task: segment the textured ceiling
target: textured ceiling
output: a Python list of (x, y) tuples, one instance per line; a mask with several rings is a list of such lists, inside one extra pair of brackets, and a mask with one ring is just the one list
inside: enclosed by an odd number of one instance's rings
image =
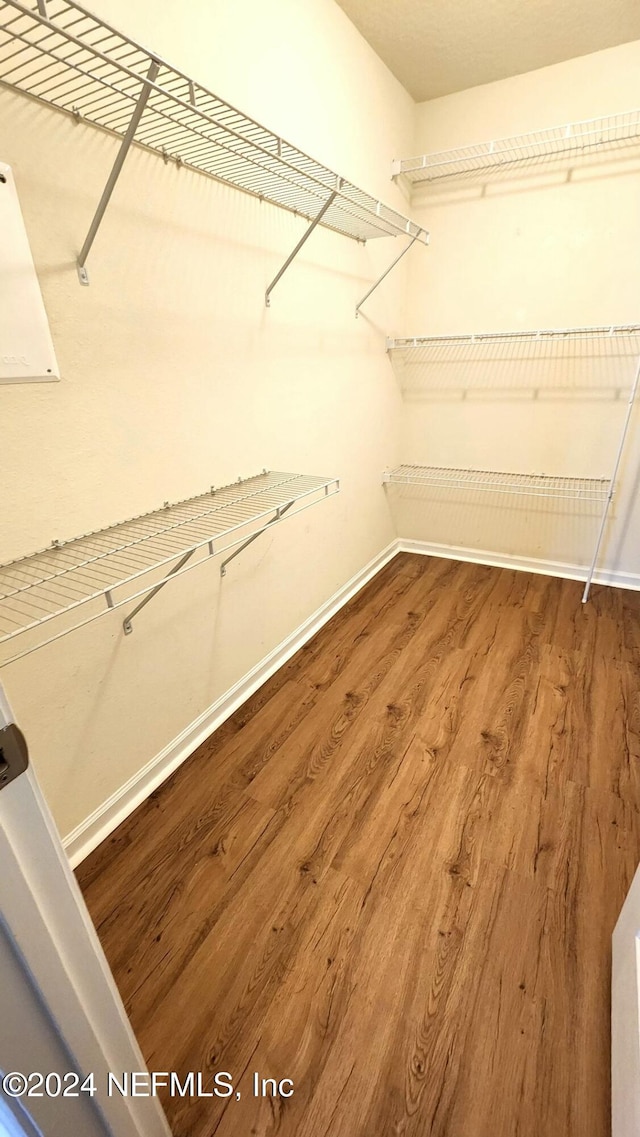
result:
[(368, 42), (415, 99), (421, 101), (532, 70), (640, 38), (640, 0), (336, 0)]

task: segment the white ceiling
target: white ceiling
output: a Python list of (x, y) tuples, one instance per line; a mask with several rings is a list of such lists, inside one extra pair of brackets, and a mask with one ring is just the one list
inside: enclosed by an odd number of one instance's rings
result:
[(418, 102), (532, 70), (640, 38), (640, 0), (336, 0), (383, 61)]

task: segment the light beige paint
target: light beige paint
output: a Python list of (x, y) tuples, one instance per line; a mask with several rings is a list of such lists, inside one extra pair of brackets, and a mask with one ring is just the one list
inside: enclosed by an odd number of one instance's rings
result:
[[(432, 230), (428, 258), (411, 260), (403, 335), (429, 335), (631, 323), (640, 323), (640, 151), (636, 147), (615, 158), (600, 155), (526, 169), (508, 176), (472, 179), (413, 194), (412, 213)], [(625, 407), (624, 392), (535, 397), (518, 393), (523, 374), (514, 363), (509, 376), (507, 393), (477, 389), (463, 399), (460, 389), (433, 393), (425, 388), (404, 405), (403, 460), (429, 464), (601, 477), (611, 473)], [(640, 106), (640, 42), (635, 42), (539, 71), (425, 103), (417, 107), (415, 154)], [(583, 564), (588, 560), (598, 522), (594, 507), (565, 508), (525, 498), (506, 500), (471, 490), (463, 495), (403, 495), (397, 510), (401, 536), (485, 550)], [(603, 551), (602, 568), (640, 574), (640, 513), (636, 507), (640, 418), (636, 415), (613, 517)], [(464, 379), (472, 384), (478, 375), (469, 367)]]
[[(63, 378), (58, 385), (2, 388), (2, 560), (104, 525), (260, 470), (264, 467), (340, 476), (342, 493), (257, 540), (220, 581), (217, 561), (191, 573), (159, 595), (138, 618), (133, 636), (122, 636), (121, 611), (13, 665), (2, 673), (18, 719), (27, 735), (39, 777), (63, 834), (67, 834), (391, 541), (395, 531), (379, 478), (382, 468), (397, 456), (394, 433), (401, 401), (383, 350), (387, 321), (401, 323), (402, 274), (388, 280), (357, 322), (353, 306), (399, 249), (394, 239), (365, 246), (318, 230), (264, 308), (264, 289), (304, 230), (300, 219), (138, 149), (130, 154), (90, 258), (91, 287), (79, 286), (74, 262), (118, 146), (113, 137), (4, 89), (0, 94), (0, 157), (13, 166)], [(388, 177), (390, 153), (411, 144), (412, 102), (331, 0), (281, 0), (267, 10), (259, 0), (192, 0), (180, 7), (143, 0), (95, 0), (95, 9), (235, 103), (393, 204), (405, 204)]]
[[(384, 353), (384, 336), (638, 319), (639, 175), (597, 167), (569, 181), (459, 191), (417, 200), (412, 210), (432, 229), (432, 246), (414, 249), (355, 322), (352, 306), (400, 248), (391, 240), (361, 247), (332, 233), (317, 231), (264, 310), (263, 290), (302, 232), (301, 220), (140, 150), (131, 152), (90, 259), (91, 287), (78, 286), (74, 261), (116, 151), (115, 139), (27, 99), (1, 92), (0, 159), (12, 163), (62, 372), (61, 384), (0, 390), (3, 444), (1, 560), (268, 467), (340, 476), (343, 493), (256, 541), (220, 581), (215, 562), (172, 584), (139, 616), (133, 636), (123, 637), (119, 612), (10, 666), (3, 675), (58, 825), (67, 834), (122, 786), (377, 554), (397, 532), (380, 479), (383, 468), (404, 459), (467, 463), (596, 466), (608, 460), (621, 405), (577, 406), (569, 437), (564, 407), (534, 406), (510, 404), (406, 404)], [(98, 11), (309, 152), (382, 198), (406, 208), (402, 191), (388, 180), (392, 157), (637, 105), (640, 45), (636, 44), (421, 106), (416, 113), (409, 97), (331, 0), (281, 0), (268, 7), (256, 0), (190, 0), (178, 9), (144, 0), (94, 0)], [(520, 507), (506, 513), (486, 499), (455, 503), (433, 500), (397, 513), (401, 536), (579, 561), (586, 549), (582, 522), (550, 520)], [(638, 519), (620, 506), (606, 562), (626, 572), (639, 571)]]
[(640, 6), (636, 0), (502, 0), (337, 0), (367, 41), (416, 100), (427, 100), (536, 69), (640, 38)]

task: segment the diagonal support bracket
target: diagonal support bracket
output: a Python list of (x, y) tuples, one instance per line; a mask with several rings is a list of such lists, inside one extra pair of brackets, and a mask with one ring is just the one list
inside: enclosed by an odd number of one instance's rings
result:
[(226, 566), (267, 530), (272, 525), (280, 520), (284, 514), (294, 504), (293, 500), (277, 508), (275, 516), (264, 526), (240, 545), (234, 552), (221, 563), (220, 573), (221, 577), (226, 575)]
[(310, 224), (304, 234), (291, 253), (279, 271), (268, 286), (265, 293), (265, 303), (266, 307), (270, 307), (270, 295), (276, 285), (284, 274), (314, 230), (321, 221), (328, 210), (333, 203), (337, 195), (338, 190), (332, 192), (327, 200), (322, 207), (317, 215)]
[(150, 65), (126, 133), (123, 138), (116, 158), (77, 261), (77, 267), (80, 284), (89, 285), (89, 278), (86, 266), (86, 261), (127, 155), (145, 109), (147, 101), (158, 74), (159, 64), (154, 59)]
[(123, 625), (124, 633), (127, 635), (133, 632), (132, 620), (154, 597), (189, 560), (195, 552), (195, 549), (190, 549), (178, 562), (158, 585), (149, 592), (124, 620)]
[(406, 254), (418, 238), (419, 234), (415, 234), (399, 255), (394, 260), (392, 263), (367, 292), (357, 305), (355, 311), (356, 319), (358, 316), (361, 308), (366, 301), (399, 262)]
[(623, 457), (627, 438), (631, 424), (635, 404), (640, 384), (640, 360), (638, 360), (630, 392), (616, 456), (598, 533), (592, 558), (588, 571), (582, 598), (583, 605), (588, 601), (593, 579), (597, 566), (599, 556), (606, 529), (609, 512), (614, 495), (616, 482)]

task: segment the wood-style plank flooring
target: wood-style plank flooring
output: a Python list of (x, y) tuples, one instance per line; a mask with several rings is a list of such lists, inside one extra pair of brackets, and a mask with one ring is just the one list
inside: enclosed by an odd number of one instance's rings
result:
[[(584, 607), (579, 583), (403, 554), (388, 566), (79, 867), (79, 879), (150, 1070), (203, 1072), (206, 1089), (214, 1071), (231, 1071), (241, 1099), (163, 1097), (174, 1137), (606, 1137), (610, 1132), (610, 943), (612, 930), (640, 855), (640, 594), (598, 587)], [(253, 1097), (253, 1072), (263, 1077), (294, 1079), (293, 1097)]]

